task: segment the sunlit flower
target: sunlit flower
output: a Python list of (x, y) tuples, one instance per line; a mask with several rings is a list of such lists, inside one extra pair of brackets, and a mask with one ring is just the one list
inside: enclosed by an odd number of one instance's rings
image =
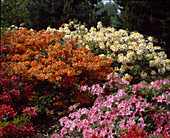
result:
[(148, 39), (149, 41), (153, 41), (153, 37), (149, 36), (151, 37), (148, 37)]
[(146, 78), (147, 74), (146, 72), (142, 71), (141, 73), (141, 77), (144, 78)]
[(156, 74), (156, 71), (155, 70), (151, 70), (151, 74), (154, 75)]

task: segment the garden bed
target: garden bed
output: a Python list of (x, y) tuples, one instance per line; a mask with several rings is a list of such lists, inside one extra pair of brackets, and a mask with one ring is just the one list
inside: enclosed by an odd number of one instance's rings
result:
[[(129, 136), (133, 131), (135, 135), (146, 136), (146, 135), (159, 136), (169, 136), (167, 117), (169, 112), (169, 105), (170, 65), (170, 60), (166, 58), (165, 52), (158, 46), (153, 46), (153, 38), (149, 37), (145, 40), (144, 36), (136, 32), (128, 33), (124, 30), (117, 31), (112, 28), (104, 28), (99, 21), (97, 29), (93, 27), (88, 31), (84, 25), (65, 24), (58, 30), (54, 29), (42, 30), (38, 32), (24, 28), (19, 30), (5, 31), (1, 40), (1, 63), (0, 82), (2, 92), (0, 95), (1, 121), (0, 126), (2, 126), (0, 136), (34, 137), (49, 137), (52, 135), (56, 138), (68, 135), (72, 137), (88, 137), (86, 136), (97, 137), (116, 136), (124, 138)], [(75, 28), (74, 31), (70, 31), (68, 26)], [(128, 110), (129, 111), (125, 112), (125, 102)]]

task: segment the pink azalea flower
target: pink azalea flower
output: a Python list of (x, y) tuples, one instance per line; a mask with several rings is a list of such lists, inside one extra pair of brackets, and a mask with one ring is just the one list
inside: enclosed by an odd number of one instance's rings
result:
[(59, 119), (59, 121), (61, 125), (62, 127), (64, 123), (69, 120), (68, 117), (63, 117)]
[(76, 105), (72, 105), (74, 106), (70, 106), (69, 109), (70, 110), (74, 110), (76, 107)]
[(99, 136), (101, 137), (105, 137), (107, 134), (107, 127), (105, 127), (101, 130), (100, 131)]
[(131, 115), (133, 111), (130, 111), (130, 107), (126, 108), (126, 112), (125, 110), (126, 115)]
[(107, 96), (107, 101), (111, 102), (115, 102), (114, 101), (115, 96), (111, 95)]
[(67, 132), (67, 128), (65, 127), (64, 126), (61, 130), (61, 137), (63, 137)]
[(138, 127), (143, 129), (146, 125), (144, 122), (144, 120), (141, 116), (139, 119), (140, 123), (138, 123)]
[(134, 123), (136, 123), (134, 119), (136, 117), (134, 117), (130, 118), (127, 122), (127, 126), (130, 127), (134, 125), (136, 124)]
[(162, 96), (158, 96), (157, 98), (157, 102), (161, 102), (162, 104), (163, 97)]
[(114, 74), (114, 78), (117, 78), (118, 77), (118, 73), (116, 71)]
[(126, 129), (125, 122), (125, 120), (122, 120), (119, 125), (120, 129)]
[(114, 97), (118, 97), (116, 98), (120, 99), (125, 96), (127, 95), (124, 91), (123, 89), (119, 89), (116, 96)]
[(53, 134), (51, 138), (61, 138), (59, 134)]
[(107, 78), (108, 80), (112, 78), (113, 74), (114, 73), (110, 73)]

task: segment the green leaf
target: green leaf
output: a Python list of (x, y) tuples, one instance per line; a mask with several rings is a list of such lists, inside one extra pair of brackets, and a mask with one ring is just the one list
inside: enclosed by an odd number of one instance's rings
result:
[(92, 124), (92, 126), (89, 126), (93, 129), (97, 128), (96, 127), (96, 124)]

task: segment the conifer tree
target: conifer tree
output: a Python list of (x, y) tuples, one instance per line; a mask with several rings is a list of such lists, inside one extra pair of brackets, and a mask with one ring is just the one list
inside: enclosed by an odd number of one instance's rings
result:
[(82, 22), (83, 23), (85, 22), (88, 27), (97, 22), (96, 11), (95, 6), (100, 0), (55, 0), (26, 0), (25, 4), (30, 13), (30, 16), (29, 21), (31, 21), (27, 23), (27, 26), (29, 26), (33, 28), (38, 30), (41, 29), (45, 29), (49, 26), (57, 28), (63, 23), (67, 22), (70, 20), (72, 20), (77, 19), (77, 20)]
[(20, 26), (18, 25), (23, 22), (25, 21), (23, 20), (27, 20), (29, 16), (29, 14), (28, 9), (27, 11), (23, 5), (23, 2), (24, 4), (25, 0), (3, 0), (3, 1), (1, 0), (1, 27), (8, 27), (12, 25)]
[(170, 1), (161, 0), (159, 1), (152, 1), (148, 0), (142, 1), (120, 0), (114, 0), (115, 3), (118, 4), (121, 11), (121, 15), (118, 16), (118, 19), (124, 27), (130, 29), (128, 30), (133, 31), (135, 30), (143, 34), (148, 35), (154, 36), (159, 42), (159, 46), (160, 45), (164, 47), (166, 51), (165, 51), (168, 55), (169, 58), (170, 56), (170, 11), (169, 4), (170, 6)]

